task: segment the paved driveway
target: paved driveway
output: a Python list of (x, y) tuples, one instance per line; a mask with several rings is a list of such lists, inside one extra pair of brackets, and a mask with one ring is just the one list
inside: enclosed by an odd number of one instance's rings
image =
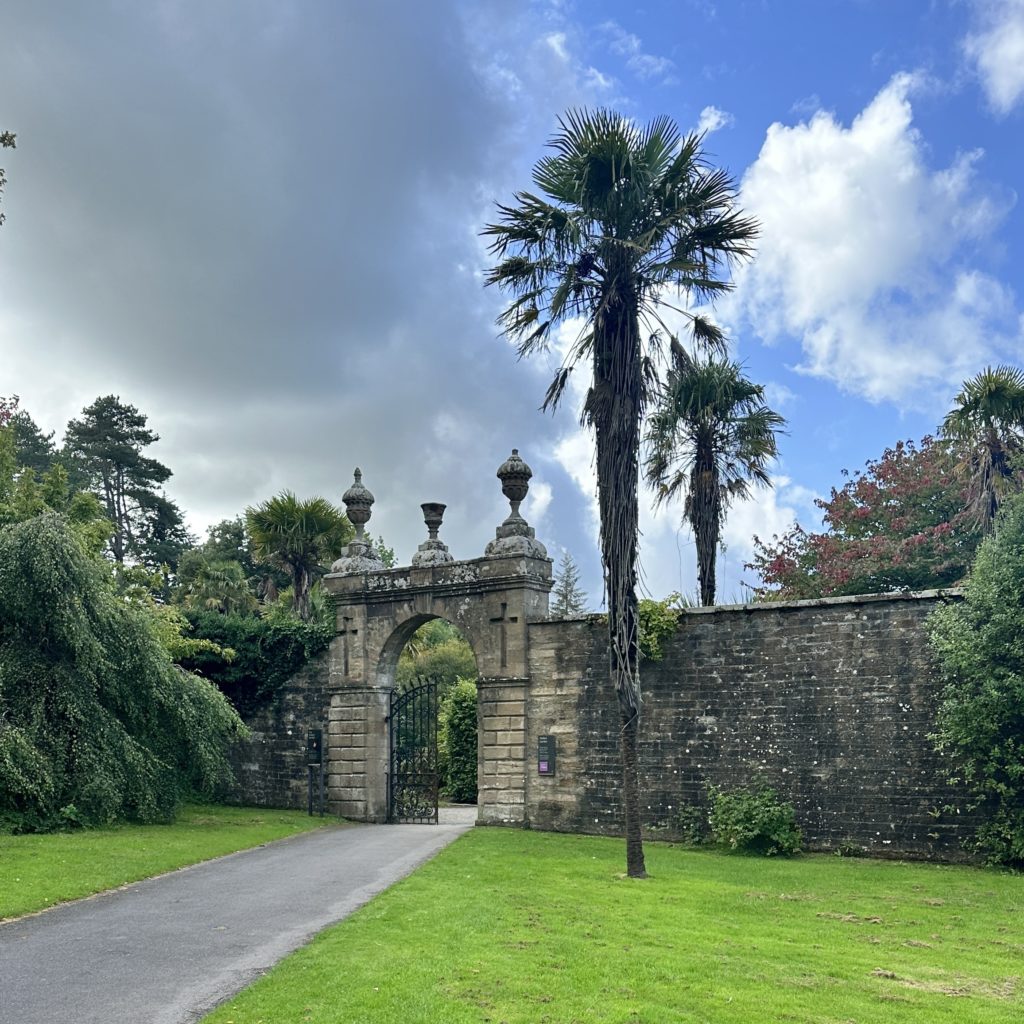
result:
[(0, 1024), (184, 1024), (200, 1017), (328, 925), (343, 918), (393, 882), (405, 876), (472, 825), (473, 811), (438, 825), (357, 826), (318, 831), (226, 857), (0, 925)]

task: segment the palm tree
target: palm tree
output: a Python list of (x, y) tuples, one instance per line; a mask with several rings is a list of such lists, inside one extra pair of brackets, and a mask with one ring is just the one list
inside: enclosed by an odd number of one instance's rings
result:
[(1024, 448), (1024, 370), (1003, 365), (993, 368), (989, 367), (965, 382), (955, 400), (955, 406), (942, 423), (942, 432), (946, 437), (964, 446), (965, 453), (958, 469), (968, 482), (968, 507), (985, 532), (992, 528), (1001, 503), (1008, 493), (1021, 489), (1022, 479), (1015, 471)]
[(310, 589), (322, 564), (331, 562), (351, 537), (352, 529), (345, 515), (324, 498), (316, 497), (301, 502), (291, 491), (285, 491), (259, 505), (246, 509), (246, 524), (251, 539), (253, 555), (258, 559), (264, 559), (283, 568), (291, 577), (294, 610), (304, 622), (311, 618)]
[(242, 565), (238, 561), (222, 560), (209, 560), (197, 552), (197, 556), (188, 560), (190, 571), (189, 579), (183, 585), (182, 605), (186, 610), (197, 611), (201, 610), (214, 611), (227, 615), (253, 613), (259, 604), (250, 590)]
[(544, 408), (557, 406), (574, 365), (586, 361), (593, 374), (581, 416), (595, 431), (601, 542), (609, 625), (610, 673), (620, 708), (628, 875), (644, 877), (636, 754), (639, 707), (637, 604), (638, 486), (641, 420), (656, 383), (660, 343), (671, 332), (663, 318), (667, 309), (686, 317), (695, 339), (706, 345), (722, 345), (721, 333), (712, 323), (674, 304), (708, 301), (731, 286), (723, 273), (734, 258), (750, 256), (757, 224), (736, 212), (736, 185), (725, 172), (711, 168), (702, 156), (700, 134), (682, 138), (674, 122), (662, 116), (644, 128), (609, 110), (567, 112), (549, 145), (554, 152), (537, 162), (532, 176), (539, 193), (519, 192), (512, 206), (498, 205), (499, 222), (484, 229), (497, 262), (486, 278), (515, 297), (498, 319), (503, 333), (517, 344), (521, 356), (545, 350), (559, 324), (578, 318), (583, 325), (545, 395)]
[(771, 487), (767, 466), (777, 455), (776, 434), (784, 427), (785, 419), (764, 404), (764, 388), (743, 377), (739, 363), (714, 358), (696, 359), (679, 346), (673, 346), (673, 364), (651, 420), (647, 439), (650, 453), (646, 466), (647, 479), (657, 488), (658, 503), (684, 494), (683, 518), (693, 529), (697, 549), (701, 604), (714, 605), (716, 588), (716, 558), (722, 525), (732, 500), (749, 498), (752, 483)]

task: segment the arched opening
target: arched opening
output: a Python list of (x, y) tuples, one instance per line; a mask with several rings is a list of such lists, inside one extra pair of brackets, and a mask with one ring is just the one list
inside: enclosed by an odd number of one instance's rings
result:
[[(474, 820), (478, 794), (479, 724), (476, 657), (467, 635), (445, 617), (420, 613), (401, 623), (385, 643), (378, 664), (378, 683), (392, 693), (389, 708), (389, 819), (395, 821)], [(432, 798), (435, 806), (427, 810)], [(436, 774), (436, 784), (429, 777)]]

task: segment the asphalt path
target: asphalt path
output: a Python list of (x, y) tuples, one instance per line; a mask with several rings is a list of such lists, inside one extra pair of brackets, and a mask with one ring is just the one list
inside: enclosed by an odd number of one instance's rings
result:
[(469, 828), (473, 814), (440, 826), (390, 825), (329, 828), (237, 853), (0, 925), (0, 1024), (189, 1024), (232, 995), (327, 926), (342, 919), (392, 883), (405, 876)]

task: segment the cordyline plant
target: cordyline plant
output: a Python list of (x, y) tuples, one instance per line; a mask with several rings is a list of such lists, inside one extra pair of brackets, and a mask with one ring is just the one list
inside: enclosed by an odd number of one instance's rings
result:
[(523, 356), (546, 349), (559, 325), (578, 319), (583, 324), (546, 393), (544, 409), (558, 405), (574, 366), (586, 362), (593, 376), (582, 410), (582, 421), (594, 429), (603, 563), (609, 626), (610, 673), (620, 708), (628, 875), (643, 878), (645, 869), (640, 827), (637, 739), (640, 706), (637, 617), (638, 479), (641, 418), (657, 387), (660, 345), (673, 335), (664, 318), (671, 312), (686, 319), (698, 345), (720, 349), (725, 345), (719, 328), (686, 308), (710, 301), (731, 287), (727, 271), (733, 259), (750, 257), (758, 227), (736, 209), (737, 187), (727, 172), (711, 167), (701, 153), (702, 135), (682, 137), (673, 120), (662, 116), (644, 127), (604, 109), (568, 111), (532, 174), (536, 192), (516, 192), (513, 205), (498, 205), (499, 220), (485, 229), (497, 262), (486, 278), (513, 297), (497, 322)]

